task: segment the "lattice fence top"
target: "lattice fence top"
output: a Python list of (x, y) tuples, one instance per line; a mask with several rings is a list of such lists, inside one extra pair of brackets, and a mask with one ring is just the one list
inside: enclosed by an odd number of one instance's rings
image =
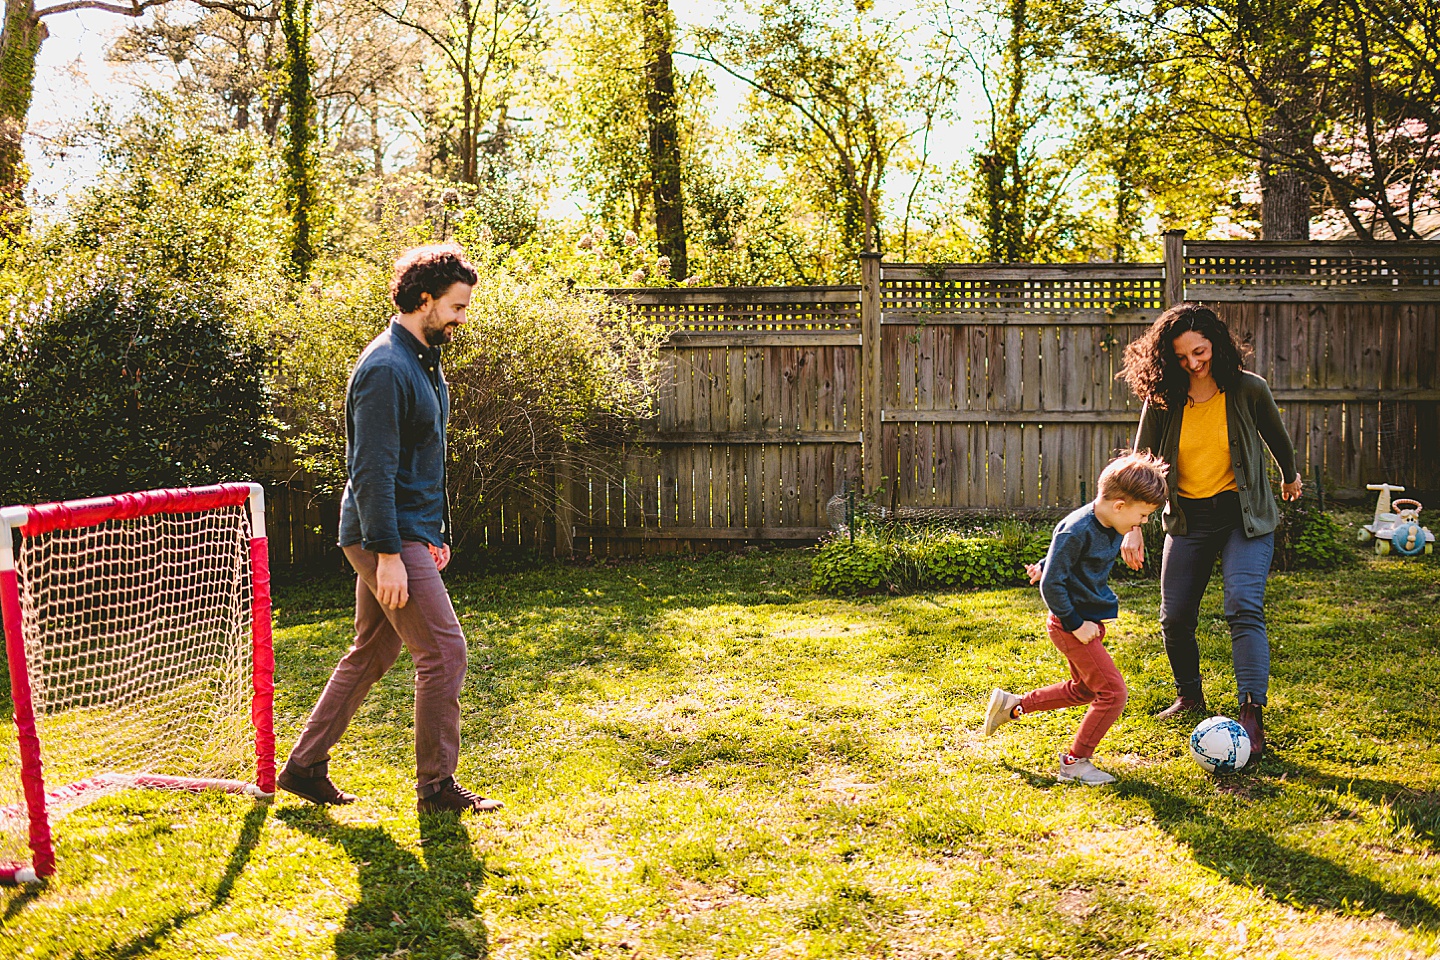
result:
[(858, 331), (860, 327), (859, 286), (848, 286), (610, 289), (603, 292), (617, 302), (674, 330), (699, 332), (825, 330)]
[(1262, 242), (1239, 244), (1233, 242), (1185, 243), (1184, 264), (1186, 298), (1197, 300), (1315, 299), (1328, 300), (1440, 299), (1440, 244), (1432, 241), (1354, 244)]
[(1163, 309), (1164, 272), (1161, 264), (1013, 265), (931, 265), (881, 264), (881, 307), (885, 322), (923, 322), (950, 316), (1035, 314), (1132, 311), (1151, 311)]

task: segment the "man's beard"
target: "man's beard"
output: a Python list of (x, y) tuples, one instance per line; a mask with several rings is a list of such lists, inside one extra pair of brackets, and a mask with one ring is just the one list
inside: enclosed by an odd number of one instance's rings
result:
[(453, 340), (453, 335), (448, 324), (437, 322), (436, 311), (432, 311), (427, 317), (424, 327), (425, 339), (428, 345), (438, 347), (449, 343)]

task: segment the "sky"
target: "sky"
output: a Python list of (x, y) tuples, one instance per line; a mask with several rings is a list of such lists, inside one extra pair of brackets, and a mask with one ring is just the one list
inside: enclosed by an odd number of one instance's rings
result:
[[(51, 35), (42, 46), (37, 63), (34, 98), (29, 117), (26, 152), (31, 172), (31, 187), (44, 207), (46, 200), (63, 207), (65, 194), (93, 179), (99, 163), (94, 150), (67, 150), (63, 159), (44, 149), (67, 125), (86, 118), (97, 105), (107, 103), (123, 114), (137, 99), (137, 79), (154, 84), (163, 82), (158, 73), (137, 78), (134, 66), (114, 67), (105, 60), (105, 50), (114, 39), (135, 22), (130, 18), (94, 11), (79, 11), (45, 18)], [(716, 90), (715, 117), (722, 124), (738, 123), (745, 92), (744, 84), (713, 67), (709, 71)], [(932, 157), (959, 158), (968, 155), (974, 130), (973, 119), (944, 124), (932, 136)], [(712, 22), (720, 5), (713, 0), (670, 0), (680, 28)], [(547, 213), (563, 216), (578, 211), (574, 197), (552, 196)], [(887, 187), (892, 196), (902, 195), (911, 185), (894, 176)], [(696, 61), (680, 60), (678, 65), (687, 69)], [(887, 0), (899, 9), (902, 0)]]

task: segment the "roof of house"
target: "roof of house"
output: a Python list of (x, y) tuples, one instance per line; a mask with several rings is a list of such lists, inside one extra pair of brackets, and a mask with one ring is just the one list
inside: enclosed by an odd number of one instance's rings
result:
[[(1416, 214), (1413, 225), (1420, 240), (1440, 240), (1440, 208)], [(1395, 240), (1394, 232), (1386, 222), (1377, 219), (1373, 221), (1372, 233), (1375, 240)], [(1347, 224), (1343, 229), (1327, 239), (1340, 240), (1356, 240), (1356, 232)]]

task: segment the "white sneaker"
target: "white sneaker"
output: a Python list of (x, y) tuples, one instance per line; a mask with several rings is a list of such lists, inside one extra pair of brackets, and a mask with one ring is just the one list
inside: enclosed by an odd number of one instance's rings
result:
[(1057, 780), (1062, 783), (1077, 783), (1088, 786), (1098, 786), (1117, 782), (1115, 777), (1096, 768), (1089, 758), (1069, 758), (1068, 754), (1061, 752)]
[(1013, 719), (1013, 710), (1020, 702), (1022, 698), (997, 688), (992, 691), (989, 701), (983, 731), (985, 736), (990, 736), (1003, 724)]

